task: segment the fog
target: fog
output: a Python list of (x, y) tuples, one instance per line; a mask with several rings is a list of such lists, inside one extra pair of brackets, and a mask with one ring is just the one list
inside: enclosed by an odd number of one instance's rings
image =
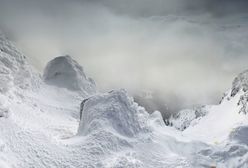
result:
[[(246, 14), (247, 2), (239, 0), (234, 1), (192, 0), (127, 0), (123, 1), (109, 0), (91, 0), (86, 1), (74, 0), (69, 1), (63, 0), (45, 0), (41, 1), (21, 0), (0, 0), (0, 27), (7, 35), (25, 53), (32, 64), (41, 71), (49, 60), (57, 56), (69, 54), (83, 66), (87, 74), (95, 79), (99, 89), (103, 91), (120, 88), (126, 88), (142, 104), (152, 111), (157, 109), (172, 112), (185, 108), (189, 108), (195, 105), (217, 103), (223, 94), (231, 85), (232, 79), (240, 72), (248, 68), (247, 61), (247, 24), (248, 18)], [(154, 99), (144, 100), (143, 92), (153, 93)]]

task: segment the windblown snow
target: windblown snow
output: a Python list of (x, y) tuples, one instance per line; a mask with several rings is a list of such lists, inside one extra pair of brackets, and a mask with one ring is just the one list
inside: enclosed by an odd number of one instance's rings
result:
[(247, 115), (248, 88), (248, 72), (246, 71), (238, 76), (233, 83), (233, 87), (228, 92), (219, 105), (206, 106), (191, 110), (184, 110), (169, 120), (170, 126), (165, 125), (161, 115), (158, 111), (148, 114), (144, 108), (135, 103), (125, 90), (116, 90), (105, 93), (98, 93), (93, 80), (86, 76), (81, 66), (69, 56), (61, 56), (50, 61), (46, 67), (42, 78), (28, 63), (24, 55), (9, 41), (1, 34), (0, 41), (0, 73), (1, 77), (0, 90), (0, 168), (77, 168), (89, 167), (106, 168), (169, 168), (180, 167), (184, 168), (219, 167), (227, 168), (240, 167), (244, 168), (248, 167), (248, 122)]

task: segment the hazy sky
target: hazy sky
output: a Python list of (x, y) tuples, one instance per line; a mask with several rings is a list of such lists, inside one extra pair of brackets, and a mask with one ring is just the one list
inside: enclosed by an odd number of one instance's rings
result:
[(65, 54), (69, 54), (82, 64), (87, 74), (95, 79), (99, 88), (105, 90), (116, 88), (127, 88), (133, 95), (145, 90), (154, 91), (167, 102), (180, 107), (186, 105), (215, 103), (230, 86), (232, 81), (236, 74), (248, 68), (247, 46), (248, 38), (248, 15), (246, 16), (248, 5), (248, 0), (126, 0), (120, 1), (112, 0), (14, 0), (0, 0), (0, 27), (23, 51), (40, 71), (48, 61), (54, 57)]

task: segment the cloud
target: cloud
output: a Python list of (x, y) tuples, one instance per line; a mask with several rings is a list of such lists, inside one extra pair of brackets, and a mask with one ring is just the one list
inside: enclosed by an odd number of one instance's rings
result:
[(205, 1), (159, 0), (154, 1), (144, 0), (123, 1), (105, 0), (82, 1), (76, 0), (72, 1), (58, 0), (47, 1), (13, 0), (8, 1), (0, 0), (0, 26), (17, 44), (26, 54), (32, 63), (41, 70), (48, 61), (56, 56), (70, 54), (83, 65), (87, 73), (95, 79), (100, 90), (108, 90), (114, 88), (126, 88), (134, 95), (144, 90), (153, 90), (159, 102), (165, 101), (173, 110), (198, 104), (215, 103), (226, 89), (230, 87), (231, 82), (236, 74), (246, 68), (247, 54), (245, 29), (247, 21), (241, 16), (216, 18), (213, 13), (217, 13), (215, 8)]

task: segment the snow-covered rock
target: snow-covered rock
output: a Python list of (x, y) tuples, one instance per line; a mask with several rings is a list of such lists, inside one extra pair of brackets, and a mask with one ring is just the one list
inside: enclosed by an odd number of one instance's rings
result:
[(248, 112), (248, 93), (247, 92), (242, 95), (240, 95), (240, 98), (238, 103), (237, 104), (240, 108), (239, 113), (247, 114)]
[(59, 56), (50, 61), (46, 66), (44, 71), (43, 78), (46, 83), (52, 85), (65, 88), (72, 90), (78, 91), (82, 91), (85, 94), (92, 94), (96, 93), (96, 86), (94, 81), (86, 76), (82, 67), (74, 60), (69, 56)]
[(237, 106), (240, 108), (239, 113), (247, 114), (248, 112), (248, 70), (246, 70), (238, 75), (234, 80), (232, 86), (230, 96), (229, 95), (225, 96), (228, 97), (225, 99), (229, 100), (236, 96), (239, 96), (239, 100), (237, 104)]
[(248, 70), (247, 70), (243, 72), (238, 75), (234, 80), (232, 84), (231, 95), (231, 97), (234, 97), (237, 93), (241, 91), (246, 92), (248, 91)]
[(38, 80), (35, 72), (32, 68), (27, 62), (26, 58), (13, 44), (13, 43), (8, 40), (4, 35), (0, 33), (0, 79), (1, 77), (0, 86), (0, 92), (4, 93), (14, 86), (14, 88), (19, 88), (23, 89), (27, 88), (31, 88), (31, 85), (34, 85), (37, 81)]
[(191, 125), (194, 125), (199, 120), (207, 114), (207, 107), (203, 106), (204, 107), (196, 107), (193, 109), (186, 109), (179, 111), (176, 115), (172, 115), (170, 119), (167, 122), (166, 120), (167, 125), (175, 127), (177, 129), (182, 131), (186, 129)]
[(0, 108), (0, 117), (8, 117), (9, 111), (7, 108)]
[(113, 129), (118, 133), (124, 136), (133, 137), (140, 133), (144, 133), (148, 131), (147, 122), (149, 115), (144, 109), (139, 107), (127, 94), (123, 89), (118, 91), (112, 91), (108, 93), (96, 95), (91, 97), (85, 102), (84, 107), (82, 114), (82, 117), (78, 131), (78, 135), (87, 135), (93, 132), (103, 129)]
[(0, 96), (0, 117), (8, 117), (9, 115), (9, 109), (10, 103), (6, 100), (8, 100), (6, 96), (2, 94)]
[(152, 114), (150, 114), (149, 118), (150, 122), (151, 122), (156, 125), (162, 127), (166, 126), (165, 125), (165, 123), (161, 114), (159, 111), (157, 111), (153, 112)]
[(248, 146), (248, 125), (246, 126), (244, 126), (238, 127), (232, 130), (232, 132), (230, 134), (230, 139), (238, 142), (239, 143), (244, 144)]
[(234, 99), (237, 99), (237, 103), (236, 104), (238, 110), (239, 108), (239, 113), (247, 114), (248, 112), (248, 70), (245, 70), (245, 71), (239, 74), (234, 80), (232, 84), (232, 88), (227, 92), (224, 95), (223, 99), (221, 101), (221, 105), (223, 102), (227, 102), (230, 101)]

